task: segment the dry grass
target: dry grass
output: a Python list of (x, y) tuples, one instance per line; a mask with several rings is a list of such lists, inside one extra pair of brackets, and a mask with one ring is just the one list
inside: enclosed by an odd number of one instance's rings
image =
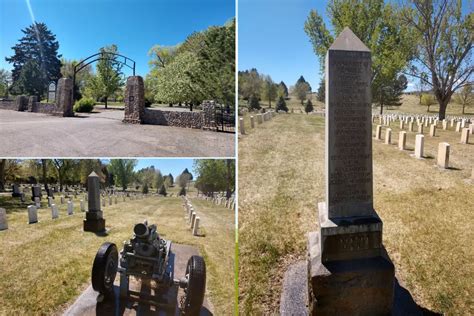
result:
[(78, 210), (79, 202), (75, 202), (75, 215), (66, 216), (66, 205), (60, 206), (60, 218), (52, 221), (50, 209), (44, 208), (39, 211), (39, 223), (30, 225), (26, 224), (27, 220), (26, 206), (13, 209), (10, 197), (0, 197), (0, 207), (8, 206), (9, 229), (0, 233), (0, 259), (0, 314), (31, 315), (59, 314), (73, 302), (90, 281), (90, 272), (95, 254), (99, 246), (106, 241), (114, 242), (120, 247), (123, 241), (130, 238), (134, 224), (145, 219), (157, 224), (160, 235), (177, 243), (196, 245), (205, 258), (208, 269), (207, 294), (215, 309), (215, 314), (230, 314), (234, 309), (234, 281), (233, 276), (234, 250), (234, 212), (206, 201), (192, 199), (201, 221), (206, 237), (194, 237), (185, 223), (182, 199), (177, 197), (158, 198), (154, 197), (124, 202), (119, 198), (119, 204), (105, 207), (104, 216), (110, 232), (107, 237), (99, 237), (94, 234), (82, 232), (82, 220), (85, 216)]
[[(474, 288), (473, 220), (468, 212), (474, 209), (474, 183), (466, 180), (474, 163), (474, 145), (457, 144), (459, 134), (452, 131), (439, 131), (439, 137), (432, 139), (426, 135), (426, 152), (431, 156), (435, 156), (438, 142), (447, 141), (452, 145), (451, 158), (452, 166), (458, 169), (441, 170), (436, 167), (434, 159), (417, 160), (411, 157), (409, 151), (400, 152), (395, 145), (390, 146), (374, 141), (374, 200), (376, 209), (384, 222), (384, 244), (396, 266), (397, 276), (420, 305), (431, 310), (448, 314), (472, 314), (474, 310)], [(239, 145), (239, 186), (240, 312), (244, 314), (278, 313), (282, 276), (289, 264), (304, 256), (306, 251), (306, 233), (317, 229), (316, 204), (324, 199), (324, 118), (302, 114), (289, 114), (276, 117), (241, 137)], [(408, 133), (408, 147), (413, 147), (414, 134)], [(398, 138), (397, 128), (392, 126), (394, 140)]]

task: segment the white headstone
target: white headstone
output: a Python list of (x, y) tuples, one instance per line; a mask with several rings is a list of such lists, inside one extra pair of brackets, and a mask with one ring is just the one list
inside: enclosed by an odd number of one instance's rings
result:
[(73, 202), (72, 201), (68, 201), (67, 206), (67, 214), (69, 215), (73, 215), (74, 210), (73, 206)]
[(52, 204), (51, 207), (52, 215), (52, 219), (57, 219), (59, 216), (59, 212), (58, 208), (56, 204)]
[(28, 211), (28, 223), (30, 224), (37, 223), (38, 221), (37, 210), (36, 206), (32, 205), (31, 205), (27, 207)]
[(7, 218), (6, 210), (4, 208), (0, 208), (0, 231), (8, 229), (8, 225)]

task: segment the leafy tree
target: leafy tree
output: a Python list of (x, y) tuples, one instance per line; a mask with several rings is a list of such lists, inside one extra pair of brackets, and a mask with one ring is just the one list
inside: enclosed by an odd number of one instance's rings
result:
[(275, 100), (277, 96), (277, 86), (273, 81), (270, 76), (265, 76), (265, 77), (262, 88), (262, 98), (268, 100), (269, 104), (270, 109), (271, 107), (271, 101)]
[[(87, 65), (76, 74), (74, 86), (74, 96), (75, 100), (81, 99), (83, 94), (86, 87), (87, 82), (93, 77), (93, 73), (91, 65)], [(68, 60), (64, 58), (61, 58), (61, 72), (64, 77), (68, 78), (73, 79), (74, 73), (74, 68), (80, 61), (74, 60)], [(100, 93), (97, 93), (98, 96), (94, 98), (96, 99), (100, 97)]]
[(416, 49), (417, 50), (410, 68), (409, 74), (425, 82), (432, 90), (439, 105), (439, 119), (443, 120), (446, 116), (446, 110), (453, 94), (467, 82), (471, 79), (474, 69), (472, 62), (472, 49), (474, 29), (474, 13), (470, 12), (463, 15), (462, 10), (462, 1), (444, 0), (408, 0), (409, 5), (402, 12), (403, 22), (410, 27), (411, 32), (417, 36)]
[(320, 81), (320, 83), (317, 94), (317, 100), (321, 102), (325, 102), (325, 78), (323, 77)]
[(289, 92), (288, 94), (288, 89), (286, 85), (282, 80), (278, 85), (279, 95), (277, 96), (283, 96), (284, 98), (288, 98)]
[(240, 94), (244, 100), (250, 100), (251, 96), (259, 97), (261, 92), (262, 86), (263, 81), (260, 74), (258, 73), (257, 69), (253, 68), (254, 69), (243, 71), (239, 71), (238, 76), (239, 80), (239, 84), (238, 89)]
[(80, 183), (84, 185), (85, 187), (87, 184), (88, 176), (89, 176), (91, 172), (95, 172), (99, 177), (101, 183), (105, 183), (106, 181), (106, 176), (103, 171), (104, 166), (102, 164), (100, 160), (101, 159), (81, 159), (79, 164), (80, 180), (79, 178)]
[(164, 183), (164, 179), (160, 170), (156, 170), (156, 188), (159, 190)]
[(280, 96), (280, 97), (277, 103), (276, 107), (276, 111), (283, 111), (288, 112), (288, 109), (285, 101), (283, 96)]
[(294, 88), (294, 92), (301, 103), (302, 106), (307, 97), (307, 95), (310, 91), (310, 87), (308, 83), (304, 82), (297, 82)]
[(323, 70), (325, 64), (324, 60), (328, 49), (335, 39), (329, 30), (334, 30), (334, 34), (339, 34), (345, 27), (349, 27), (372, 52), (372, 70), (371, 83), (374, 99), (388, 86), (392, 85), (413, 57), (416, 38), (406, 24), (401, 21), (400, 14), (391, 2), (382, 0), (329, 0), (327, 6), (327, 15), (332, 26), (328, 28), (325, 24), (320, 14), (312, 9), (305, 23), (305, 30), (313, 46), (313, 50), (320, 60), (321, 70)]
[(469, 83), (464, 86), (459, 92), (454, 95), (454, 99), (456, 103), (461, 105), (462, 107), (462, 114), (465, 114), (465, 109), (466, 107), (471, 105), (474, 103), (473, 84)]
[(431, 106), (437, 103), (433, 95), (431, 94), (423, 94), (421, 98), (421, 104), (425, 106), (427, 106), (427, 112), (430, 112), (430, 106)]
[(164, 183), (160, 188), (158, 194), (161, 195), (165, 196), (166, 198), (167, 194), (166, 187)]
[(43, 74), (38, 63), (34, 60), (29, 60), (22, 68), (18, 80), (14, 83), (14, 87), (13, 92), (18, 93), (37, 96), (39, 100), (40, 100), (45, 91), (45, 86), (47, 86), (47, 78)]
[(8, 88), (11, 81), (11, 73), (8, 71), (4, 69), (0, 69), (0, 96), (3, 96), (8, 97)]
[(224, 160), (204, 159), (194, 160), (194, 171), (198, 176), (195, 182), (196, 188), (208, 195), (214, 192), (227, 191), (228, 198), (235, 189), (235, 161), (232, 159)]
[(149, 62), (150, 67), (155, 68), (164, 68), (171, 63), (176, 56), (177, 54), (177, 47), (175, 46), (168, 46), (154, 45), (147, 54), (152, 58)]
[(261, 108), (258, 97), (254, 95), (253, 94), (250, 98), (249, 105), (250, 110), (260, 110)]
[(307, 114), (313, 111), (314, 109), (313, 105), (311, 101), (312, 100), (308, 100), (306, 103), (305, 107), (305, 111)]
[(391, 84), (387, 83), (383, 89), (378, 89), (379, 93), (378, 95), (374, 95), (373, 102), (380, 106), (380, 113), (382, 116), (383, 112), (384, 105), (399, 106), (402, 104), (401, 99), (403, 92), (407, 87), (408, 82), (406, 77), (404, 75), (400, 75), (399, 77), (394, 80)]
[[(6, 61), (13, 64), (12, 77), (13, 82), (11, 87), (11, 91), (17, 94), (26, 94), (30, 92), (25, 90), (25, 82), (19, 83), (23, 68), (29, 61), (30, 67), (35, 61), (41, 75), (41, 84), (43, 85), (40, 90), (44, 93), (47, 88), (47, 84), (51, 81), (57, 81), (61, 76), (60, 68), (61, 66), (60, 55), (58, 55), (59, 44), (55, 36), (47, 27), (44, 23), (36, 22), (21, 31), (25, 34), (13, 48), (14, 56), (4, 58)], [(33, 79), (38, 77), (29, 77)], [(29, 73), (33, 70), (30, 68)], [(34, 85), (32, 82), (28, 84)]]
[[(153, 187), (154, 184), (156, 184), (156, 177), (157, 175), (154, 166), (150, 166), (139, 170), (135, 175), (137, 180), (140, 184), (145, 185), (145, 184), (149, 187)], [(159, 188), (158, 185), (157, 188)]]
[(105, 108), (107, 108), (108, 98), (116, 93), (124, 84), (124, 80), (121, 72), (122, 64), (116, 60), (114, 55), (110, 53), (118, 53), (117, 45), (111, 45), (100, 49), (102, 59), (100, 59), (96, 66), (97, 74), (89, 79), (88, 86), (89, 90), (95, 98), (96, 97), (103, 98), (105, 102)]
[(76, 168), (78, 164), (78, 160), (68, 159), (52, 159), (53, 166), (54, 166), (57, 172), (58, 179), (60, 186), (60, 190), (62, 191), (63, 190), (63, 186), (69, 182), (74, 178), (74, 174), (77, 172)]
[(107, 169), (114, 174), (117, 185), (121, 186), (124, 192), (126, 190), (129, 184), (133, 181), (134, 175), (134, 168), (138, 162), (133, 159), (111, 159)]

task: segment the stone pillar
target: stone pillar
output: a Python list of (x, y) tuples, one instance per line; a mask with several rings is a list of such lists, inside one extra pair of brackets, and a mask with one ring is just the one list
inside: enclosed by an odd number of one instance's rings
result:
[(416, 134), (415, 147), (415, 157), (420, 159), (423, 158), (424, 139), (424, 135), (420, 134), (418, 134), (417, 136)]
[(354, 34), (349, 28), (345, 28), (327, 51), (326, 61), (326, 203), (318, 203), (319, 217), (319, 231), (308, 233), (308, 261), (310, 302), (308, 306), (312, 315), (341, 315), (349, 313), (356, 315), (368, 314), (375, 315), (386, 315), (391, 313), (394, 287), (394, 267), (386, 253), (382, 244), (382, 222), (373, 207), (372, 139), (371, 134), (371, 52)]
[(406, 132), (404, 131), (400, 131), (399, 135), (398, 148), (401, 150), (405, 150), (406, 146)]
[(28, 223), (30, 224), (37, 223), (38, 221), (37, 210), (36, 206), (32, 205), (31, 205), (27, 207), (28, 211)]
[(239, 127), (241, 135), (245, 135), (245, 129), (244, 120), (243, 118), (239, 118)]
[(4, 208), (0, 208), (0, 231), (8, 229), (8, 225), (7, 218), (6, 210)]
[(381, 127), (381, 125), (377, 125), (376, 128), (375, 139), (377, 140), (381, 140), (382, 125)]
[(29, 96), (28, 101), (28, 111), (31, 112), (37, 112), (37, 96)]
[(198, 235), (199, 228), (200, 218), (201, 217), (196, 217), (195, 220), (193, 230), (193, 235), (196, 236)]
[(254, 116), (250, 116), (250, 122), (251, 128), (255, 128)]
[(68, 78), (61, 78), (58, 82), (56, 98), (56, 106), (58, 110), (63, 113), (63, 117), (74, 117), (73, 106), (73, 95), (72, 97), (73, 86), (72, 79)]
[(469, 135), (470, 133), (469, 128), (464, 128), (462, 129), (461, 138), (461, 143), (464, 144), (468, 144), (469, 142)]
[(391, 144), (391, 134), (392, 130), (389, 128), (386, 129), (385, 138), (385, 144)]
[(140, 124), (144, 123), (145, 111), (144, 88), (144, 82), (142, 76), (132, 76), (127, 79), (124, 99), (125, 105), (125, 114), (123, 122), (127, 123)]
[(23, 95), (18, 95), (20, 96), (16, 96), (15, 101), (15, 107), (17, 110), (18, 111), (27, 111), (28, 109), (28, 99), (27, 97)]
[(194, 224), (196, 216), (196, 213), (194, 212), (192, 212), (191, 219), (190, 223), (191, 221), (190, 228), (192, 229), (194, 228)]
[(450, 146), (448, 143), (444, 142), (440, 143), (439, 142), (438, 150), (437, 165), (442, 168), (447, 169), (449, 165), (449, 158), (450, 150)]
[(83, 223), (84, 231), (97, 232), (105, 232), (105, 219), (103, 218), (103, 214), (100, 207), (100, 186), (99, 179), (98, 175), (93, 171), (88, 178), (88, 210), (86, 213), (86, 218)]
[(430, 137), (435, 137), (436, 135), (436, 125), (434, 124), (433, 123), (430, 127)]

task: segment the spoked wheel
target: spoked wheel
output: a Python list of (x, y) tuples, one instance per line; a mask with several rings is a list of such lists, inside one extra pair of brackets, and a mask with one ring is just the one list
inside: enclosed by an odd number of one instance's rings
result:
[(92, 285), (94, 290), (105, 296), (113, 294), (113, 286), (115, 278), (117, 273), (118, 263), (118, 253), (116, 245), (112, 243), (106, 242), (99, 249), (95, 257), (92, 270)]
[(188, 261), (186, 271), (186, 277), (188, 282), (186, 288), (184, 289), (185, 293), (184, 300), (184, 306), (182, 306), (182, 311), (184, 315), (199, 315), (204, 299), (206, 283), (206, 268), (205, 263), (203, 258), (199, 256), (192, 256)]

